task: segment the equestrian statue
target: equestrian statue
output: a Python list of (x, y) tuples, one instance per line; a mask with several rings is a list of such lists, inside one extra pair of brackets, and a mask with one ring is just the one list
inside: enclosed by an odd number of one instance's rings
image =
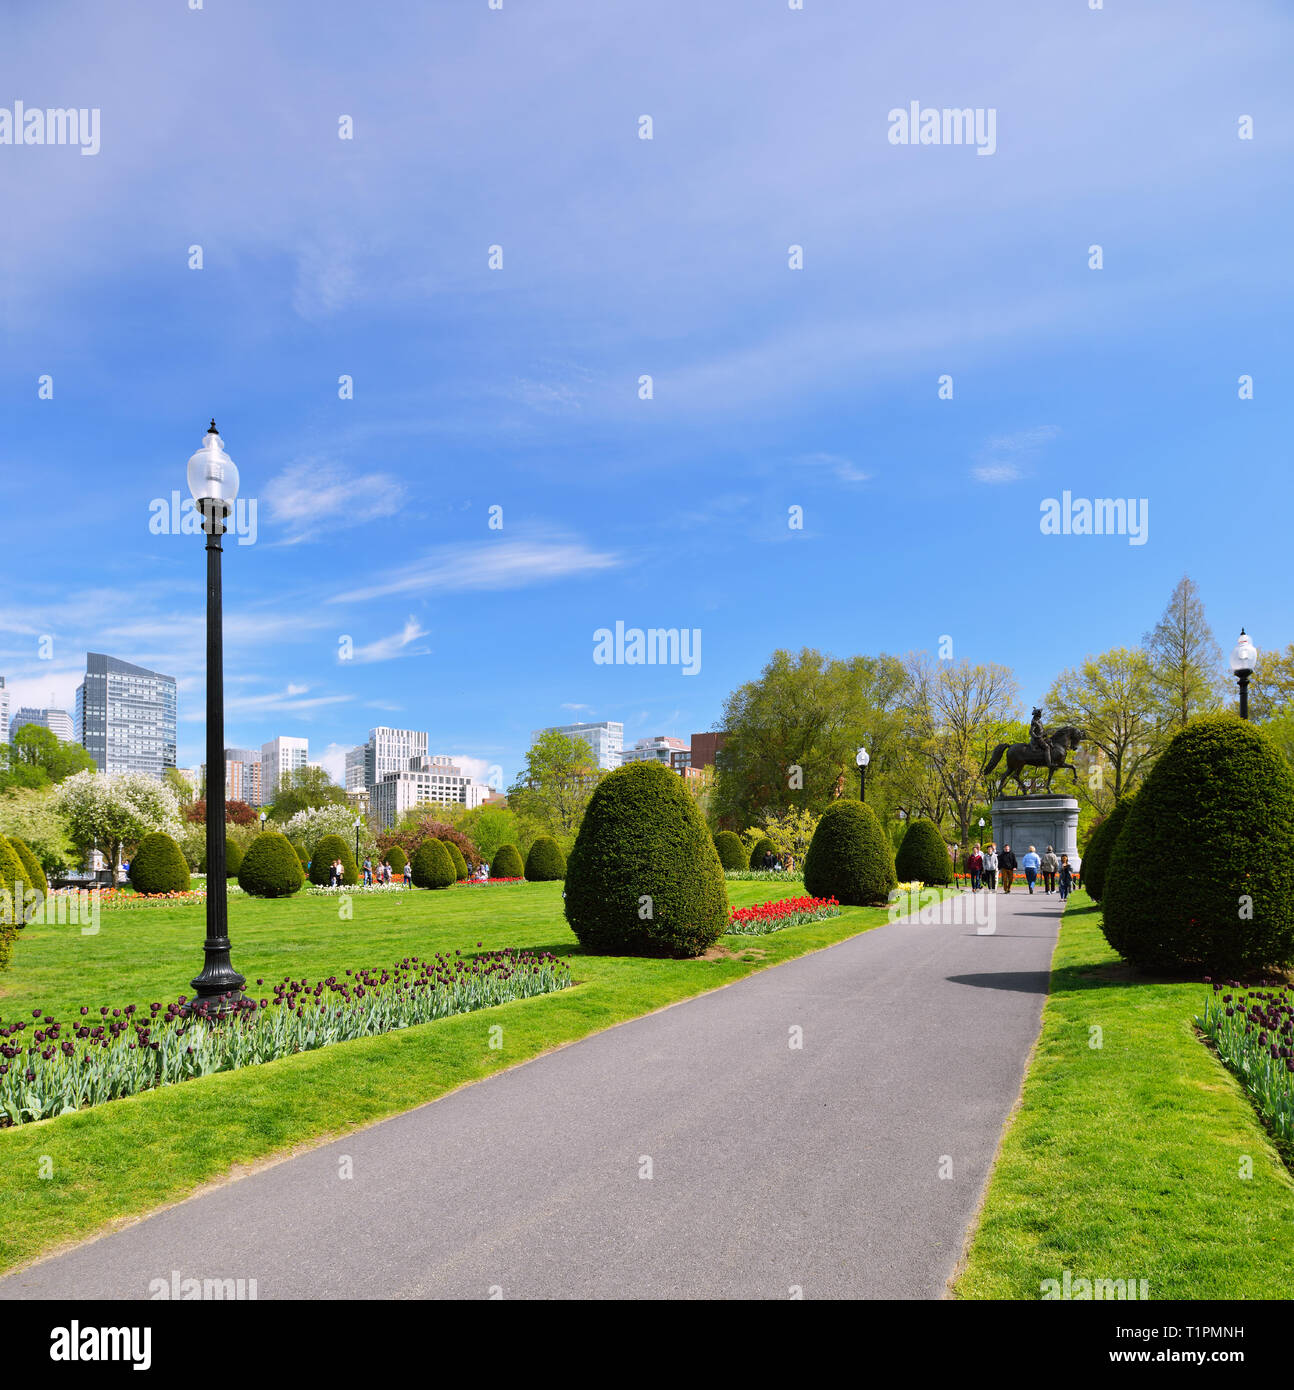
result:
[(1077, 781), (1077, 769), (1065, 757), (1086, 738), (1085, 732), (1071, 725), (1065, 725), (1048, 734), (1044, 732), (1041, 718), (1042, 710), (1035, 707), (1032, 712), (1029, 743), (999, 743), (983, 770), (983, 776), (991, 773), (1006, 752), (1006, 768), (999, 783), (996, 796), (1001, 798), (1007, 779), (1014, 777), (1023, 796), (1030, 793), (1019, 773), (1023, 767), (1038, 767), (1048, 769), (1044, 794), (1051, 794), (1051, 784), (1056, 771), (1068, 769)]

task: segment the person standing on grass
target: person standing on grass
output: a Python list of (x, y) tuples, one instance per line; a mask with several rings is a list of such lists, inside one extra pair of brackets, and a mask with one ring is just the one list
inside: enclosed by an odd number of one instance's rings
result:
[(992, 892), (996, 890), (997, 882), (998, 858), (994, 844), (990, 843), (983, 856), (982, 879), (983, 885), (988, 891)]
[(1011, 850), (1009, 844), (1004, 844), (1003, 851), (998, 857), (998, 866), (1001, 872), (1003, 892), (1009, 895), (1012, 885), (1015, 871), (1018, 866), (1017, 858)]
[(1059, 879), (1059, 895), (1062, 901), (1066, 900), (1072, 888), (1073, 873), (1067, 853), (1060, 856)]
[(1040, 857), (1036, 852), (1035, 847), (1030, 845), (1021, 863), (1025, 873), (1029, 893), (1033, 895), (1041, 861)]
[(1050, 894), (1056, 890), (1056, 877), (1059, 867), (1059, 862), (1054, 852), (1053, 846), (1048, 845), (1041, 861), (1041, 870), (1044, 882), (1045, 893)]
[(366, 856), (363, 862), (363, 884), (366, 886), (371, 886), (373, 882), (372, 863), (370, 858)]

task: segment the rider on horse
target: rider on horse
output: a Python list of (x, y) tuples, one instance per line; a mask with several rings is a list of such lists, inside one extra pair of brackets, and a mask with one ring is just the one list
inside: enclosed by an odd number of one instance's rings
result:
[(1050, 766), (1051, 760), (1051, 746), (1045, 737), (1041, 718), (1042, 712), (1041, 708), (1033, 707), (1030, 728), (1030, 747), (1036, 750), (1044, 755), (1044, 765)]

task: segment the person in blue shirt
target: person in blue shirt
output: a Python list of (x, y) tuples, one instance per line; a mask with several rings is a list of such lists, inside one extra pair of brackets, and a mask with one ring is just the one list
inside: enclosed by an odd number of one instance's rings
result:
[(1021, 866), (1024, 870), (1027, 882), (1029, 894), (1033, 894), (1039, 868), (1041, 862), (1040, 857), (1036, 852), (1035, 847), (1031, 845), (1021, 861)]

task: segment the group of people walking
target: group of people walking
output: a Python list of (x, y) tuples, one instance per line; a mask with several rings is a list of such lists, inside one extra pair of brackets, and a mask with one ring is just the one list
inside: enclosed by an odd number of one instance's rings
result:
[(385, 859), (375, 868), (370, 858), (366, 857), (363, 862), (362, 871), (363, 884), (368, 887), (375, 883), (391, 885), (395, 880), (407, 886), (410, 877), (409, 866), (407, 862), (403, 874), (395, 875), (390, 863)]
[(1058, 893), (1063, 901), (1073, 888), (1074, 870), (1067, 854), (1056, 855), (1052, 846), (1047, 846), (1045, 854), (1039, 855), (1032, 844), (1019, 860), (1007, 843), (999, 853), (992, 842), (985, 849), (976, 844), (968, 860), (972, 891), (983, 889), (996, 891), (1000, 874), (1002, 890), (1006, 893), (1011, 891), (1017, 870), (1023, 870), (1029, 894), (1034, 892), (1038, 877), (1042, 877), (1044, 894)]

